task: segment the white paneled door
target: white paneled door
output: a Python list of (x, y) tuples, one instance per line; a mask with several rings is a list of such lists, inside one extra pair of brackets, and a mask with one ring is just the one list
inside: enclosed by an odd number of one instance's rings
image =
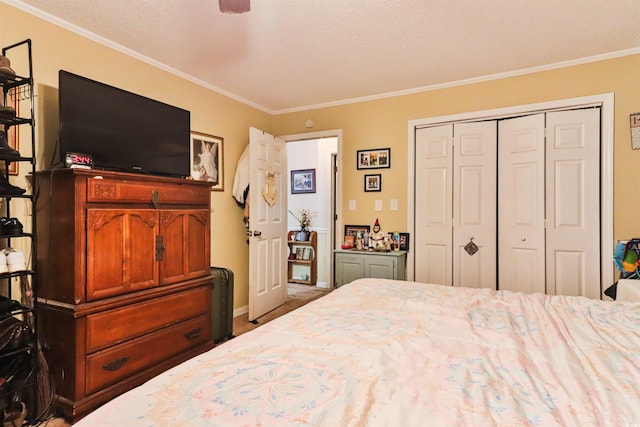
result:
[(461, 286), (568, 295), (581, 295), (593, 298), (600, 298), (600, 108), (588, 108), (526, 115), (522, 117), (453, 124), (416, 129), (415, 177), (415, 281)]
[(459, 286), (495, 288), (496, 278), (496, 121), (486, 121), (417, 129), (416, 140), (416, 263), (415, 281)]
[(416, 237), (415, 252), (416, 265), (415, 274), (415, 280), (420, 282), (452, 285), (453, 264), (452, 259), (452, 180), (453, 156), (452, 152), (453, 124), (416, 130), (416, 178), (415, 193), (416, 218), (415, 233)]
[(547, 113), (546, 194), (547, 205), (546, 210), (547, 227), (546, 232), (547, 294), (579, 295), (600, 299), (600, 194), (599, 190), (600, 174), (600, 109), (587, 109)]
[(544, 219), (545, 209), (544, 178), (545, 152), (544, 143), (545, 113), (500, 121), (498, 141), (499, 147), (498, 194), (499, 206), (498, 210), (499, 284), (498, 288), (524, 292), (545, 292), (545, 238)]
[(250, 195), (251, 201), (249, 251), (249, 320), (254, 320), (286, 302), (287, 288), (287, 259), (288, 246), (286, 242), (287, 230), (287, 160), (284, 140), (254, 128), (250, 128)]
[(497, 126), (496, 121), (483, 121), (485, 122), (466, 123), (454, 125), (453, 189), (453, 286), (459, 286), (496, 289), (496, 206), (497, 148), (496, 144)]

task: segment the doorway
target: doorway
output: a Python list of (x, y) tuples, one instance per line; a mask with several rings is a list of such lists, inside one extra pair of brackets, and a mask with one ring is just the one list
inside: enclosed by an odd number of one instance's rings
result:
[[(316, 286), (323, 288), (333, 288), (333, 250), (335, 246), (337, 232), (340, 228), (341, 220), (336, 213), (340, 211), (341, 189), (339, 173), (341, 160), (340, 151), (342, 140), (342, 131), (337, 130), (282, 136), (287, 144), (287, 156), (289, 180), (287, 191), (287, 205), (290, 212), (288, 216), (288, 230), (293, 231), (300, 228), (295, 216), (303, 209), (311, 211), (312, 219), (310, 230), (315, 231), (317, 236), (317, 276)], [(291, 181), (291, 171), (304, 170), (314, 169), (315, 178), (314, 193), (292, 194)]]

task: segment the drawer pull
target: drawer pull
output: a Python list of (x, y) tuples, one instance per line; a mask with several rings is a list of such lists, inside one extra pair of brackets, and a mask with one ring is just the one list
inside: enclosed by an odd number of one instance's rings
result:
[(201, 330), (201, 328), (196, 328), (184, 334), (185, 337), (189, 340), (193, 340), (200, 336)]
[(112, 371), (116, 371), (122, 367), (129, 359), (129, 355), (124, 357), (120, 358), (106, 364), (102, 366), (104, 370)]
[(156, 252), (155, 250), (156, 261), (163, 261), (164, 259), (164, 255), (165, 249), (164, 240), (162, 235), (157, 235), (156, 238)]
[(158, 209), (159, 205), (159, 192), (156, 188), (152, 193), (151, 201), (154, 208), (154, 209)]

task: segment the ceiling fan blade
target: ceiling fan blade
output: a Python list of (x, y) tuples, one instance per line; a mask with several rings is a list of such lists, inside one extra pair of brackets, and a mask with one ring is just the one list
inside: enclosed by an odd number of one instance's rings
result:
[(250, 0), (219, 0), (219, 7), (221, 12), (224, 13), (239, 14), (250, 11)]

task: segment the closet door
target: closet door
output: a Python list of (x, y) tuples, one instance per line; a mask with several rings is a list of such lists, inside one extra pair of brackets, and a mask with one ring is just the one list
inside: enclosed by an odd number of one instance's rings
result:
[(416, 213), (415, 236), (415, 280), (419, 282), (452, 285), (452, 229), (451, 225), (452, 211), (452, 147), (453, 125), (445, 125), (436, 127), (416, 129), (416, 161), (415, 204)]
[[(497, 121), (485, 121), (481, 122), (454, 124), (454, 134), (453, 185), (454, 189), (453, 204), (453, 286), (459, 286), (496, 289), (496, 249), (497, 241), (496, 234), (497, 220), (496, 216), (497, 138)], [(477, 246), (477, 252), (473, 252), (473, 245)]]
[(547, 223), (546, 238), (547, 294), (579, 295), (600, 299), (600, 222), (599, 187), (600, 109), (585, 109), (547, 113), (546, 194), (547, 207), (546, 212)]
[(498, 229), (499, 289), (526, 292), (545, 292), (545, 231), (544, 226), (545, 204), (544, 170), (545, 164), (544, 135), (545, 113), (499, 121), (498, 152)]

